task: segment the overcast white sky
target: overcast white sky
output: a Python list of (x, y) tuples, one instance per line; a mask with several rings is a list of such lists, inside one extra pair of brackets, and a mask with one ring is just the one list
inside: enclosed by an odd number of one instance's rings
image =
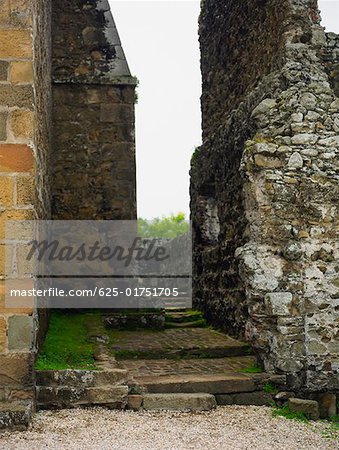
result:
[[(132, 74), (139, 79), (139, 100), (136, 110), (136, 139), (138, 195), (138, 216), (149, 218), (184, 211), (189, 216), (189, 175), (190, 159), (195, 147), (201, 144), (201, 125), (200, 102), (201, 89), (200, 60), (198, 40), (198, 18), (200, 7), (200, 0), (110, 0), (112, 10)], [(339, 32), (339, 0), (320, 0), (319, 4), (322, 11), (323, 23), (327, 30)]]

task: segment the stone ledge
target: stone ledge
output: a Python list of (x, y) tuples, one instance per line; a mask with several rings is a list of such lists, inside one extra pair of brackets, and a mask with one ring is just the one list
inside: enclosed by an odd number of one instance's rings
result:
[(36, 387), (37, 401), (37, 406), (41, 409), (58, 409), (94, 406), (105, 406), (114, 409), (124, 409), (127, 403), (128, 386), (96, 387), (85, 388), (81, 386), (75, 387)]
[(143, 402), (143, 409), (151, 411), (161, 410), (190, 411), (208, 411), (216, 408), (216, 401), (214, 396), (206, 393), (192, 394), (179, 394), (174, 393), (170, 394), (145, 394)]
[(95, 371), (93, 370), (73, 370), (60, 370), (59, 371), (53, 370), (36, 371), (36, 381), (38, 386), (45, 387), (61, 387), (59, 386), (75, 387), (82, 386), (83, 388), (96, 387), (107, 385), (113, 385), (123, 383), (127, 381), (127, 370), (121, 369), (108, 369)]

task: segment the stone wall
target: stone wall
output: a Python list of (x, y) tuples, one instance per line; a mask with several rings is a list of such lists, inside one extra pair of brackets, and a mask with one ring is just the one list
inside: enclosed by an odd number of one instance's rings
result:
[[(0, 185), (0, 291), (0, 402), (30, 401), (33, 397), (33, 374), (32, 367), (34, 362), (36, 335), (39, 319), (33, 308), (10, 308), (5, 305), (5, 294), (4, 278), (10, 267), (19, 267), (21, 263), (19, 246), (10, 246), (5, 239), (6, 221), (32, 219), (48, 216), (47, 185), (46, 171), (41, 168), (46, 166), (45, 161), (49, 146), (48, 135), (49, 122), (48, 115), (48, 99), (50, 91), (48, 80), (48, 67), (46, 54), (48, 46), (48, 37), (41, 35), (41, 27), (48, 27), (48, 2), (40, 0), (32, 2), (28, 0), (16, 1), (3, 0), (0, 5)], [(34, 124), (39, 124), (39, 131)]]
[(127, 220), (136, 218), (136, 183), (134, 121), (134, 110), (136, 81), (131, 75), (121, 45), (118, 33), (106, 0), (54, 0), (53, 5), (53, 62), (52, 66), (53, 84), (53, 154), (51, 162), (52, 172), (52, 217), (58, 219), (116, 219)]
[[(312, 0), (275, 1), (253, 0), (244, 2), (204, 0), (200, 29), (201, 41), (203, 85), (204, 137), (203, 146), (194, 154), (192, 162), (191, 201), (195, 251), (194, 255), (195, 301), (210, 321), (234, 335), (245, 337), (251, 344), (267, 370), (286, 374), (290, 388), (307, 391), (339, 390), (338, 237), (338, 193), (339, 101), (336, 95), (337, 38), (331, 33), (326, 36), (322, 27), (316, 2)], [(256, 56), (254, 63), (245, 64), (252, 59), (248, 52)]]

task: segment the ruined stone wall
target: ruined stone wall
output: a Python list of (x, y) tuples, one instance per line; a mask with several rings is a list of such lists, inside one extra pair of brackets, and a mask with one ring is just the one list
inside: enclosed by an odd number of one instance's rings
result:
[[(251, 344), (267, 370), (286, 374), (290, 388), (308, 391), (339, 390), (339, 379), (338, 230), (338, 113), (339, 105), (333, 76), (337, 52), (333, 50), (334, 34), (326, 35), (319, 25), (320, 16), (315, 1), (297, 0), (276, 3), (257, 0), (249, 2), (233, 2), (205, 0), (201, 17), (201, 41), (204, 90), (202, 101), (205, 112), (203, 145), (193, 157), (191, 190), (194, 243), (195, 300), (212, 322), (234, 334), (244, 336)], [(233, 51), (241, 60), (249, 45), (258, 57), (259, 66), (242, 64), (243, 70), (241, 76), (234, 58), (229, 63), (222, 49), (232, 44)], [(229, 104), (209, 94), (218, 91), (231, 98), (235, 90), (238, 99)], [(256, 21), (264, 11), (267, 23), (276, 24), (262, 28)], [(240, 78), (238, 91), (229, 81), (236, 78)]]
[[(40, 168), (46, 167), (44, 161), (48, 152), (49, 94), (47, 60), (48, 37), (40, 34), (42, 29), (41, 20), (45, 22), (43, 28), (48, 27), (48, 2), (24, 0), (20, 1), (4, 0), (0, 3), (0, 279), (0, 376), (0, 401), (28, 401), (33, 398), (33, 378), (32, 367), (34, 363), (36, 336), (39, 319), (33, 307), (19, 308), (11, 308), (5, 304), (5, 290), (4, 277), (12, 271), (21, 270), (20, 245), (10, 245), (5, 234), (7, 220), (28, 220), (47, 216), (49, 208), (46, 192), (48, 183), (45, 171)], [(11, 237), (19, 241), (20, 235)]]
[(97, 0), (54, 0), (53, 5), (53, 63), (52, 67), (53, 85), (53, 156), (51, 161), (52, 171), (52, 218), (63, 219), (136, 219), (136, 192), (134, 118), (135, 91), (136, 81), (131, 76), (114, 22), (107, 1)]

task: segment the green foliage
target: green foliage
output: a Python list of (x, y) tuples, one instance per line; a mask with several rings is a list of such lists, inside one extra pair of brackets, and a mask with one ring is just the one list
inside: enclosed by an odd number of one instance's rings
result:
[(36, 370), (51, 370), (78, 369), (95, 370), (96, 368), (94, 357), (95, 347), (93, 343), (89, 342), (86, 336), (86, 329), (85, 325), (86, 315), (77, 313), (67, 313), (53, 312), (50, 319), (50, 323), (48, 332), (40, 354), (39, 354), (36, 366)]
[(308, 422), (308, 418), (306, 416), (303, 412), (292, 412), (287, 405), (274, 409), (272, 413), (274, 417), (277, 416), (281, 416), (286, 418), (287, 419), (296, 420), (302, 422)]
[(264, 371), (265, 370), (261, 367), (259, 367), (254, 365), (246, 368), (240, 369), (239, 368), (239, 372), (246, 373), (263, 373)]
[(186, 219), (184, 213), (179, 213), (176, 215), (172, 214), (168, 217), (164, 216), (160, 218), (156, 218), (149, 220), (141, 218), (138, 219), (138, 232), (140, 237), (145, 238), (174, 238), (178, 236), (186, 234), (189, 230), (189, 223)]
[(263, 387), (263, 391), (267, 393), (273, 394), (277, 394), (278, 393), (278, 389), (276, 387), (273, 383), (267, 382)]

